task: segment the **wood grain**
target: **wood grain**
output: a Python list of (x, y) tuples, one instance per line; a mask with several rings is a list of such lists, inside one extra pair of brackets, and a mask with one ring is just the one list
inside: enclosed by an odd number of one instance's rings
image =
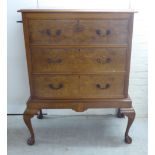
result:
[(77, 45), (86, 44), (126, 44), (127, 42), (128, 22), (128, 20), (109, 20), (111, 19), (105, 20), (81, 20), (83, 19), (73, 20), (64, 19), (60, 20), (56, 19), (54, 20), (29, 20), (29, 33), (30, 43), (33, 44), (55, 45), (63, 45), (65, 44), (70, 45), (74, 45), (79, 44)]
[(135, 10), (127, 9), (124, 10), (120, 9), (121, 10), (117, 9), (118, 10), (114, 9), (113, 10), (109, 10), (105, 9), (107, 10), (101, 9), (21, 9), (17, 11), (19, 12), (23, 12), (21, 13), (25, 12), (29, 13), (27, 12), (38, 13), (52, 13), (50, 12), (54, 13), (53, 12), (61, 13), (68, 12), (73, 13), (77, 12), (75, 13), (82, 12), (86, 12), (93, 13), (91, 12), (95, 13), (99, 12), (100, 13), (119, 13), (117, 12), (124, 13), (133, 13), (137, 12)]
[(119, 71), (125, 71), (126, 65), (125, 66), (126, 62), (125, 60), (126, 56), (126, 48), (61, 48), (63, 49), (58, 48), (54, 49), (52, 48), (48, 48), (33, 47), (31, 48), (32, 62), (32, 72), (35, 73), (64, 73), (68, 72), (81, 73), (99, 73)]
[(81, 98), (124, 98), (124, 94), (123, 90), (124, 86), (124, 76), (122, 75), (117, 75), (112, 76), (108, 75), (94, 75), (90, 76), (82, 75), (84, 76), (80, 76), (80, 94)]
[[(28, 144), (30, 145), (34, 144), (35, 140), (33, 129), (31, 123), (31, 118), (39, 111), (44, 108), (49, 109), (72, 109), (78, 112), (84, 111), (90, 108), (119, 108), (121, 112), (128, 117), (128, 123), (125, 135), (125, 143), (131, 143), (131, 139), (128, 134), (131, 125), (136, 114), (133, 109), (131, 114), (132, 102), (128, 94), (128, 90), (130, 65), (133, 23), (134, 11), (129, 10), (123, 11), (116, 10), (111, 11), (101, 10), (55, 10), (25, 9), (18, 12), (22, 12), (25, 42), (30, 88), (30, 97), (27, 103), (27, 107), (24, 116), (24, 120), (30, 132), (31, 136), (28, 140)], [(120, 108), (128, 108), (123, 113)]]
[[(36, 97), (41, 99), (44, 98), (78, 98), (79, 92), (79, 77), (77, 76), (63, 76), (56, 75), (52, 76), (33, 76), (33, 96), (31, 97)], [(51, 86), (52, 84), (52, 88)]]

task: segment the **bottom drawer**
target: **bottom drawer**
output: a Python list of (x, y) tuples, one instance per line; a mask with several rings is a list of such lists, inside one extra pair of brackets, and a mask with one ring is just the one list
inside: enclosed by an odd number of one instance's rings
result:
[(90, 76), (85, 75), (84, 76), (80, 76), (80, 94), (81, 98), (123, 98), (124, 96), (124, 75), (88, 75)]
[(104, 74), (106, 75), (51, 75), (53, 76), (45, 75), (33, 76), (32, 81), (32, 97), (43, 99), (47, 98), (48, 99), (63, 99), (68, 98), (66, 99), (81, 98), (124, 98), (124, 75), (109, 75)]
[(33, 91), (32, 95), (33, 97), (42, 98), (77, 98), (79, 94), (79, 76), (68, 76), (60, 75), (62, 76), (57, 75), (49, 76), (45, 75), (43, 76), (34, 76), (32, 79)]

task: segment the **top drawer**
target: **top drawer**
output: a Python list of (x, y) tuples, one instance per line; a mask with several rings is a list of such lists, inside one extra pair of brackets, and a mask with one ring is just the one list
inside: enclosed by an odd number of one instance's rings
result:
[(83, 20), (66, 19), (61, 20), (53, 19), (46, 20), (30, 19), (28, 23), (29, 33), (29, 39), (31, 44), (48, 45), (79, 45), (84, 44), (88, 45), (91, 44), (99, 45), (106, 44), (127, 44), (128, 38), (127, 40), (128, 34), (128, 20), (126, 19), (114, 19), (116, 20), (108, 19), (98, 19), (94, 20), (90, 19)]

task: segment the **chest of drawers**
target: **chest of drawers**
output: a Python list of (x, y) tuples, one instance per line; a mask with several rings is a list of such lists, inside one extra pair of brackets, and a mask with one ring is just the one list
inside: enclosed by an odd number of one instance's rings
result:
[(72, 109), (78, 112), (82, 112), (90, 108), (118, 108), (117, 116), (120, 117), (128, 116), (128, 123), (125, 135), (125, 143), (132, 143), (128, 133), (135, 116), (135, 112), (132, 106), (132, 102), (128, 94), (129, 75), (132, 35), (133, 20), (134, 12), (130, 11), (115, 11), (65, 10), (19, 10), (22, 14), (24, 31), (25, 43), (28, 68), (30, 88), (31, 95), (27, 103), (27, 107), (24, 113), (24, 120), (30, 132), (31, 136), (28, 140), (28, 144), (32, 145), (35, 141), (33, 129), (31, 123), (31, 118), (42, 109)]

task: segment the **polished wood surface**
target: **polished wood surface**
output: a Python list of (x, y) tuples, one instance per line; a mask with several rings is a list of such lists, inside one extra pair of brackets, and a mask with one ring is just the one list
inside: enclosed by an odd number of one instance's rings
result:
[(127, 39), (128, 25), (128, 21), (127, 19), (121, 20), (113, 20), (109, 19), (105, 20), (87, 20), (80, 20), (82, 19), (74, 20), (64, 19), (58, 20), (52, 19), (54, 20), (49, 20), (43, 19), (45, 20), (30, 20), (29, 23), (29, 28), (28, 26), (29, 31), (30, 43), (33, 44), (55, 45), (61, 45), (68, 44), (66, 45), (85, 44), (126, 44), (128, 40)]
[[(30, 145), (34, 144), (35, 140), (33, 129), (31, 123), (31, 118), (42, 109), (72, 109), (78, 112), (84, 111), (90, 108), (119, 108), (120, 116), (128, 116), (128, 123), (125, 138), (125, 143), (131, 143), (131, 139), (128, 135), (129, 129), (134, 119), (135, 113), (132, 109), (132, 102), (128, 94), (128, 89), (130, 65), (133, 23), (134, 11), (121, 11), (77, 10), (37, 10), (18, 10), (22, 12), (24, 33), (29, 78), (30, 90), (31, 95), (27, 103), (27, 107), (24, 114), (24, 120), (30, 132), (31, 136), (28, 140), (28, 144)], [(128, 108), (124, 112), (122, 108)]]
[(121, 110), (120, 108), (120, 113), (123, 114), (123, 115), (128, 117), (128, 122), (127, 127), (125, 133), (125, 137), (124, 141), (128, 144), (131, 144), (132, 143), (132, 139), (129, 135), (129, 130), (135, 118), (135, 116), (136, 114), (134, 109), (132, 108), (127, 109), (123, 108)]
[(65, 99), (69, 99), (76, 98), (74, 99), (83, 98), (124, 98), (124, 75), (88, 75), (75, 76), (71, 75), (49, 75), (43, 75), (41, 76), (33, 76), (33, 98), (38, 97), (36, 98), (45, 99), (52, 99), (50, 98), (56, 99), (54, 98), (61, 99), (59, 98)]
[(34, 76), (33, 79), (33, 98), (36, 97), (41, 99), (44, 98), (78, 98), (79, 96), (79, 77), (77, 76), (66, 76), (60, 75), (62, 76), (56, 75), (52, 75), (54, 76)]
[(39, 12), (43, 13), (46, 12), (44, 13), (49, 13), (53, 12), (51, 13), (55, 12), (59, 13), (62, 12), (60, 13), (67, 12), (73, 12), (71, 13), (78, 12), (86, 12), (93, 13), (91, 12), (95, 13), (98, 12), (100, 13), (102, 12), (107, 13), (105, 12), (109, 13), (107, 12), (114, 13), (120, 12), (123, 13), (127, 13), (125, 12), (130, 13), (134, 13), (137, 11), (129, 9), (128, 10), (126, 9), (124, 10), (120, 9), (122, 10), (116, 9), (118, 10), (114, 9), (113, 10), (109, 10), (105, 9), (107, 10), (101, 9), (38, 9), (34, 8), (36, 9), (21, 9), (17, 11), (20, 12), (28, 12), (26, 13), (30, 12), (37, 13), (41, 13)]
[(119, 98), (109, 99), (89, 99), (79, 99), (81, 98), (74, 100), (76, 99), (37, 99), (29, 98), (28, 102), (27, 103), (27, 108), (30, 109), (72, 109), (78, 112), (81, 112), (86, 110), (90, 108), (96, 109), (99, 108), (118, 108), (128, 108), (132, 107), (132, 102), (129, 96), (128, 98), (118, 99)]
[(125, 71), (125, 67), (126, 61), (125, 62), (127, 48), (73, 48), (62, 48), (36, 47), (36, 46), (31, 48), (31, 53), (33, 65), (32, 63), (32, 69), (33, 73), (67, 73), (65, 72), (72, 73), (92, 73), (100, 73), (118, 71)]
[(122, 75), (93, 75), (89, 76), (83, 75), (84, 76), (80, 76), (80, 92), (81, 98), (124, 98), (124, 76)]

